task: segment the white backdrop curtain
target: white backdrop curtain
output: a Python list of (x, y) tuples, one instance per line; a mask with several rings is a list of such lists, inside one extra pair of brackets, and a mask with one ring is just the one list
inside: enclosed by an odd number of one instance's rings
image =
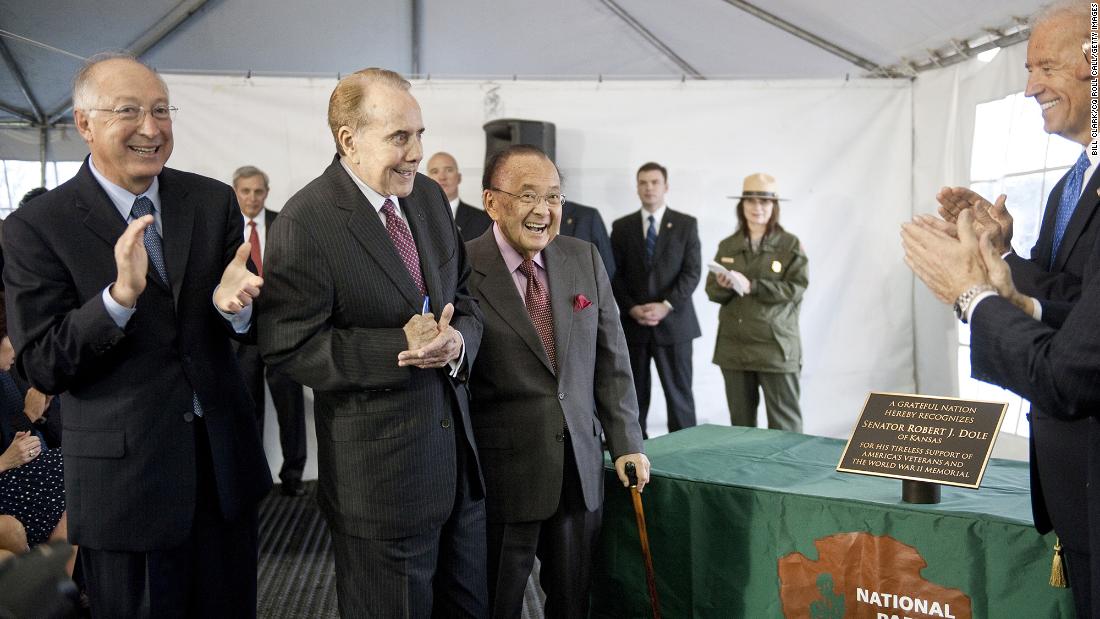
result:
[[(480, 178), (484, 153), (483, 122), (505, 116), (554, 122), (557, 128), (557, 158), (568, 197), (599, 208), (606, 223), (638, 209), (633, 173), (644, 161), (655, 160), (669, 168), (669, 205), (699, 218), (704, 263), (712, 258), (718, 242), (737, 226), (730, 196), (740, 191), (742, 177), (761, 170), (777, 177), (783, 197), (782, 224), (802, 240), (810, 259), (810, 285), (801, 309), (804, 356), (802, 400), (807, 433), (846, 437), (869, 390), (911, 391), (914, 387), (911, 278), (901, 258), (897, 226), (911, 214), (912, 124), (910, 83), (902, 81), (695, 82), (414, 82), (413, 91), (424, 111), (426, 156), (443, 149), (455, 154), (464, 175), (460, 193), (466, 201), (480, 205)], [(257, 165), (273, 177), (269, 205), (276, 209), (327, 166), (335, 150), (326, 123), (327, 98), (336, 80), (167, 75), (173, 102), (181, 108), (175, 123), (175, 151), (169, 165), (228, 180), (238, 165)], [(707, 301), (701, 284), (694, 298), (704, 335), (694, 343), (695, 390), (699, 422), (729, 423), (721, 376), (711, 362), (717, 323), (717, 306)], [(651, 433), (664, 433), (664, 401), (654, 379), (656, 391), (650, 414)]]

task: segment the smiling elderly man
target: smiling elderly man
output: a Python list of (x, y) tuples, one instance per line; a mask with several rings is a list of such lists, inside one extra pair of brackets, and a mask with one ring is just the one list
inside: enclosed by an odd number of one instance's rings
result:
[(77, 74), (73, 94), (75, 126), (92, 151), (75, 178), (11, 214), (4, 228), (5, 245), (13, 249), (4, 268), (11, 339), (19, 353), (18, 365), (33, 386), (48, 394), (61, 394), (65, 413), (64, 448), (69, 540), (78, 545), (94, 617), (250, 617), (256, 613), (257, 504), (272, 484), (247, 396), (228, 336), (249, 331), (252, 300), (263, 281), (245, 268), (250, 246), (242, 243), (242, 220), (232, 189), (219, 181), (164, 167), (173, 149), (172, 115), (167, 87), (157, 74), (128, 55), (109, 54), (92, 58)]
[(625, 464), (632, 461), (637, 466), (640, 489), (649, 479), (649, 462), (643, 453), (637, 406), (623, 334), (614, 297), (598, 250), (588, 242), (558, 235), (563, 199), (556, 166), (537, 147), (518, 145), (503, 150), (489, 161), (483, 179), (483, 202), (495, 225), (467, 246), (471, 267), (470, 290), (483, 308), (485, 333), (471, 379), (471, 416), (485, 474), (489, 547), (489, 590), (493, 617), (520, 617), (525, 585), (536, 554), (542, 563), (540, 574), (548, 617), (587, 617), (592, 551), (600, 527), (603, 496), (603, 455), (600, 435), (604, 432), (620, 479), (626, 484)]
[[(1050, 5), (1034, 18), (1027, 53), (1028, 84), (1025, 92), (1041, 106), (1045, 130), (1085, 146), (1077, 162), (1052, 189), (1037, 242), (1028, 260), (1011, 252), (1012, 221), (1001, 195), (994, 205), (966, 188), (943, 188), (938, 197), (945, 222), (927, 218), (905, 226), (903, 234), (908, 263), (942, 301), (954, 303), (958, 317), (971, 322), (971, 366), (974, 377), (1006, 387), (1026, 397), (1032, 404), (1030, 419), (1032, 505), (1035, 526), (1042, 534), (1054, 529), (1064, 546), (1078, 617), (1092, 617), (1092, 589), (1100, 585), (1100, 461), (1100, 432), (1087, 391), (1097, 383), (1100, 363), (1092, 336), (1097, 332), (1095, 304), (1081, 308), (1091, 297), (1082, 294), (1082, 281), (1096, 283), (1100, 234), (1100, 175), (1095, 174), (1098, 160), (1090, 145), (1090, 2), (1071, 0)], [(989, 247), (984, 259), (968, 227), (975, 223)], [(1015, 302), (1018, 311), (1002, 299), (988, 299), (997, 293)], [(956, 219), (963, 244), (952, 238)]]
[(318, 442), (319, 504), (332, 530), (340, 611), (343, 617), (483, 617), (486, 612), (484, 492), (468, 417), (465, 379), (481, 338), (481, 313), (466, 291), (467, 267), (463, 244), (454, 225), (445, 195), (436, 183), (416, 172), (422, 157), (423, 120), (409, 82), (390, 70), (364, 69), (340, 80), (329, 100), (329, 124), (338, 152), (326, 170), (290, 199), (269, 232), (264, 268), (267, 286), (259, 314), (258, 334), (265, 363), (314, 390)]

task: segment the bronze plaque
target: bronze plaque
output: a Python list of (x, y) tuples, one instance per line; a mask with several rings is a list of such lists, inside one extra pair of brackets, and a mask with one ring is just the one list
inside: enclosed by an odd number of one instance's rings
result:
[(978, 489), (1007, 407), (1007, 403), (965, 400), (941, 397), (872, 392), (868, 396), (857, 424), (850, 437), (837, 467), (837, 471), (930, 482)]

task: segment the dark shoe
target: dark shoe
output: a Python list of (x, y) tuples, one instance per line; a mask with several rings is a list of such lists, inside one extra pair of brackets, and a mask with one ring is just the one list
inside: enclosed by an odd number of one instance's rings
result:
[(290, 497), (300, 497), (305, 496), (307, 492), (301, 481), (286, 481), (281, 484), (281, 494)]

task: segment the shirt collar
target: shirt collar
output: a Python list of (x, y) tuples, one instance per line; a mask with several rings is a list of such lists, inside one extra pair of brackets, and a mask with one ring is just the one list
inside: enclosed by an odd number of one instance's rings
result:
[[(495, 240), (503, 258), (509, 273), (515, 272), (524, 260), (523, 256), (513, 247), (503, 235), (498, 224), (494, 221), (493, 230)], [(534, 263), (544, 270), (545, 270), (540, 250), (532, 259)]]
[(651, 213), (643, 207), (640, 210), (642, 218), (643, 224), (647, 226), (648, 224), (648, 217), (653, 214), (655, 221), (655, 226), (659, 227), (665, 212), (667, 209), (667, 203)]
[(95, 166), (91, 156), (88, 159), (89, 168), (93, 176), (107, 194), (113, 204), (125, 221), (129, 221), (134, 203), (138, 197), (143, 196), (149, 198), (153, 205), (154, 213), (159, 213), (161, 206), (159, 195), (159, 177), (154, 177), (150, 186), (145, 192), (136, 195), (107, 179)]
[(393, 202), (396, 211), (401, 214), (400, 204), (397, 195), (383, 196), (369, 186), (359, 178), (341, 157), (340, 163), (356, 185), (367, 199), (375, 210), (380, 213), (385, 200), (389, 199)]

